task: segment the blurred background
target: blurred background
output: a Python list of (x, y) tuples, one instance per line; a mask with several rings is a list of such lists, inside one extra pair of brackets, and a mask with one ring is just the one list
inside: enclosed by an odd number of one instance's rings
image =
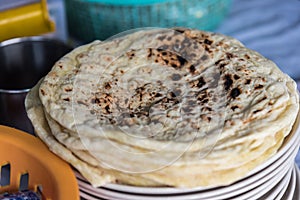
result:
[(249, 1), (239, 0), (234, 0), (229, 14), (216, 31), (232, 36), (243, 42), (246, 46), (259, 52), (266, 57), (272, 60), (285, 72), (296, 79), (300, 79), (300, 0), (287, 0), (283, 1), (277, 0), (262, 0), (264, 1), (256, 0)]
[(249, 1), (241, 0), (126, 0), (122, 1), (112, 0), (0, 0), (0, 42), (12, 38), (33, 35), (41, 35), (58, 39), (76, 46), (97, 39), (103, 40), (111, 36), (126, 30), (139, 27), (164, 27), (183, 26), (219, 32), (232, 36), (243, 42), (246, 46), (259, 52), (277, 63), (280, 68), (294, 78), (300, 78), (300, 70), (299, 61), (300, 53), (299, 49), (300, 41), (300, 0), (287, 0), (283, 1), (279, 0), (253, 0)]

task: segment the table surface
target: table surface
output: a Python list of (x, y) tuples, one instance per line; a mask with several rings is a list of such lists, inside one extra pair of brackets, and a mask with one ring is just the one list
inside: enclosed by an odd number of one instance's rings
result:
[[(300, 79), (300, 0), (253, 0), (249, 1), (245, 0), (233, 0), (231, 10), (224, 22), (220, 26), (216, 31), (217, 32), (229, 35), (239, 40), (249, 48), (254, 50), (260, 53), (266, 57), (274, 61), (282, 71), (286, 73), (295, 79)], [(295, 159), (299, 167), (300, 165), (300, 151)]]

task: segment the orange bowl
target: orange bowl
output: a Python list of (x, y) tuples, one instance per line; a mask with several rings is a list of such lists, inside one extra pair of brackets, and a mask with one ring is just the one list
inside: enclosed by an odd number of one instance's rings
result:
[(37, 192), (41, 190), (42, 199), (49, 200), (79, 200), (79, 190), (76, 178), (71, 168), (68, 164), (51, 152), (49, 150), (47, 146), (37, 138), (20, 130), (4, 126), (0, 126), (0, 167), (2, 178), (4, 173), (1, 169), (5, 166), (9, 166), (9, 182), (4, 186), (0, 176), (0, 182), (2, 182), (2, 186), (0, 186), (0, 193), (9, 192), (15, 192), (19, 190), (22, 177), (22, 175), (26, 174), (28, 182), (27, 183), (29, 190), (33, 190)]

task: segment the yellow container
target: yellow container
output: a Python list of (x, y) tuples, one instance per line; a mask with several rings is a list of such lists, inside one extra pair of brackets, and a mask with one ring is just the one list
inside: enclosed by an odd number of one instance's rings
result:
[(26, 5), (10, 9), (0, 12), (0, 41), (3, 41), (12, 38), (18, 37), (38, 35), (51, 32), (55, 30), (55, 24), (50, 19), (47, 8), (47, 4), (46, 0), (41, 0), (40, 2)]

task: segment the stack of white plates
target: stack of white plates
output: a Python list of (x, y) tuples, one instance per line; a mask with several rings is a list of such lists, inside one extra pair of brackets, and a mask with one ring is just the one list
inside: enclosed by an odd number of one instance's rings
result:
[(161, 187), (139, 187), (116, 184), (108, 184), (102, 187), (96, 188), (92, 186), (78, 173), (76, 173), (82, 199), (92, 200), (105, 199), (132, 200), (161, 200), (165, 199), (174, 200), (188, 200), (192, 199), (203, 200), (213, 200), (236, 199), (238, 200), (249, 199), (292, 200), (300, 200), (300, 173), (298, 168), (294, 162), (297, 153), (299, 149), (300, 137), (300, 129), (298, 125), (285, 140), (279, 151), (271, 158), (268, 161), (254, 169), (247, 177), (235, 183), (228, 186), (211, 188), (195, 188), (189, 189)]

